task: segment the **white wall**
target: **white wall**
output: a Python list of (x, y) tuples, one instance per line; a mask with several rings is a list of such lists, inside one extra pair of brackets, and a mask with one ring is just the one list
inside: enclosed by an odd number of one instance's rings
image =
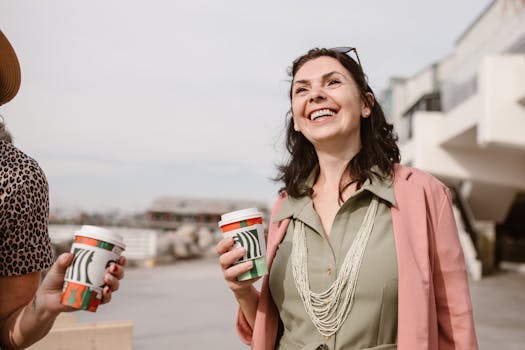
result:
[(479, 124), (478, 141), (480, 145), (487, 146), (492, 144), (512, 148), (520, 149), (525, 151), (525, 109), (519, 102), (525, 95), (525, 55), (492, 55), (484, 58), (480, 72), (479, 84), (483, 102), (483, 113)]

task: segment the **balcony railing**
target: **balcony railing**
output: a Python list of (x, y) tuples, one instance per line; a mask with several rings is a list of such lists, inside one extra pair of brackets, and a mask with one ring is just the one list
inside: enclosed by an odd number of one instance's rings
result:
[(444, 112), (448, 112), (469, 98), (477, 93), (478, 89), (478, 85), (477, 76), (473, 77), (460, 83), (452, 82), (444, 82), (442, 86), (442, 108)]
[(409, 140), (413, 137), (413, 115), (418, 111), (440, 111), (442, 107), (441, 104), (441, 95), (439, 91), (429, 93), (422, 96), (403, 114), (403, 118), (399, 126), (398, 135), (400, 143), (404, 143)]

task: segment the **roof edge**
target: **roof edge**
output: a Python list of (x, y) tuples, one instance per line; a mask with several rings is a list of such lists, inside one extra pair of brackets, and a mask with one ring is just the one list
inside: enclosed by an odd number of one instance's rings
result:
[(455, 40), (454, 45), (457, 46), (471, 31), (475, 26), (481, 19), (493, 6), (497, 4), (497, 0), (493, 0), (491, 3), (486, 6), (484, 10), (481, 11), (478, 15), (467, 27), (459, 37)]

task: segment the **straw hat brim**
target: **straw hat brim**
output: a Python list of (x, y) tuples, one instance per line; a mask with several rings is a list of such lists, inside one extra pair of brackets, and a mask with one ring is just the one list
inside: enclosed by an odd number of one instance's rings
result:
[(15, 51), (1, 30), (0, 32), (0, 105), (3, 105), (15, 97), (19, 89), (21, 81), (21, 77), (20, 66)]

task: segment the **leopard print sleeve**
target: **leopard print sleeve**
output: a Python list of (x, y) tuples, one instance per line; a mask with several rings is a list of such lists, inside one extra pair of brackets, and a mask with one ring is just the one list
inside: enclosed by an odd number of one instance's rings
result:
[(44, 173), (38, 163), (11, 145), (3, 142), (0, 148), (1, 159), (0, 164), (0, 275), (7, 276), (26, 274), (47, 269), (52, 265), (53, 260), (48, 230), (48, 217), (49, 209), (48, 184)]

